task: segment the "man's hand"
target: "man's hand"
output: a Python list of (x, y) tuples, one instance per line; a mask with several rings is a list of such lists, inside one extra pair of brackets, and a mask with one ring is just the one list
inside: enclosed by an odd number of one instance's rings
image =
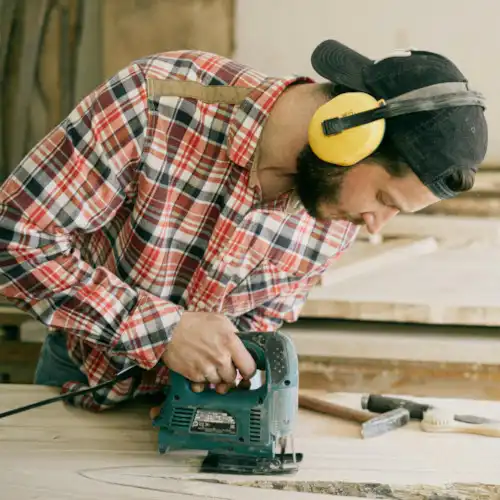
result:
[(195, 312), (184, 312), (179, 323), (174, 330), (166, 351), (162, 358), (167, 367), (179, 373), (192, 382), (193, 391), (199, 392), (203, 390), (206, 384), (216, 384), (217, 392), (224, 393), (235, 384), (238, 369), (244, 381), (250, 379), (256, 371), (256, 363), (236, 333), (234, 325), (223, 315), (215, 313)]

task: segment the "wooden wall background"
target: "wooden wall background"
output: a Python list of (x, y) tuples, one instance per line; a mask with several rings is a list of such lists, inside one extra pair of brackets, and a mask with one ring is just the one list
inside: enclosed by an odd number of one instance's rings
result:
[(151, 53), (182, 48), (194, 48), (231, 55), (233, 51), (234, 0), (0, 0), (0, 183), (34, 145), (72, 109), (75, 103), (103, 80), (134, 59)]

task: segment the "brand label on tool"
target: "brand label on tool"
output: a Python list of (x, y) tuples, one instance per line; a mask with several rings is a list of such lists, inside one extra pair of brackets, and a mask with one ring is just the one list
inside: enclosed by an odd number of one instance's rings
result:
[(236, 420), (228, 412), (223, 411), (197, 410), (190, 428), (191, 432), (209, 433), (228, 434), (236, 434)]

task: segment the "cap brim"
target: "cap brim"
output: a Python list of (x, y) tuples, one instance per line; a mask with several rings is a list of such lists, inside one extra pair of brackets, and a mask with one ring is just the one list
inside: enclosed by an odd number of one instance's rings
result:
[(363, 72), (364, 68), (374, 64), (374, 61), (353, 50), (337, 41), (333, 40), (325, 40), (316, 47), (311, 56), (311, 62), (312, 66), (317, 73), (331, 82), (345, 86), (354, 90), (366, 92), (368, 90), (365, 85), (363, 79)]

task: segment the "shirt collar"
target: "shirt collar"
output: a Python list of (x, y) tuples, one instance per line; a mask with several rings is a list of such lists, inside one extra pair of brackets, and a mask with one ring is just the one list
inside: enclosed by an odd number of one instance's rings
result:
[(292, 76), (285, 78), (267, 78), (252, 90), (242, 102), (234, 108), (230, 121), (228, 136), (228, 154), (230, 161), (244, 168), (250, 167), (265, 123), (275, 102), (288, 87), (296, 83), (315, 83), (311, 78), (303, 76)]

